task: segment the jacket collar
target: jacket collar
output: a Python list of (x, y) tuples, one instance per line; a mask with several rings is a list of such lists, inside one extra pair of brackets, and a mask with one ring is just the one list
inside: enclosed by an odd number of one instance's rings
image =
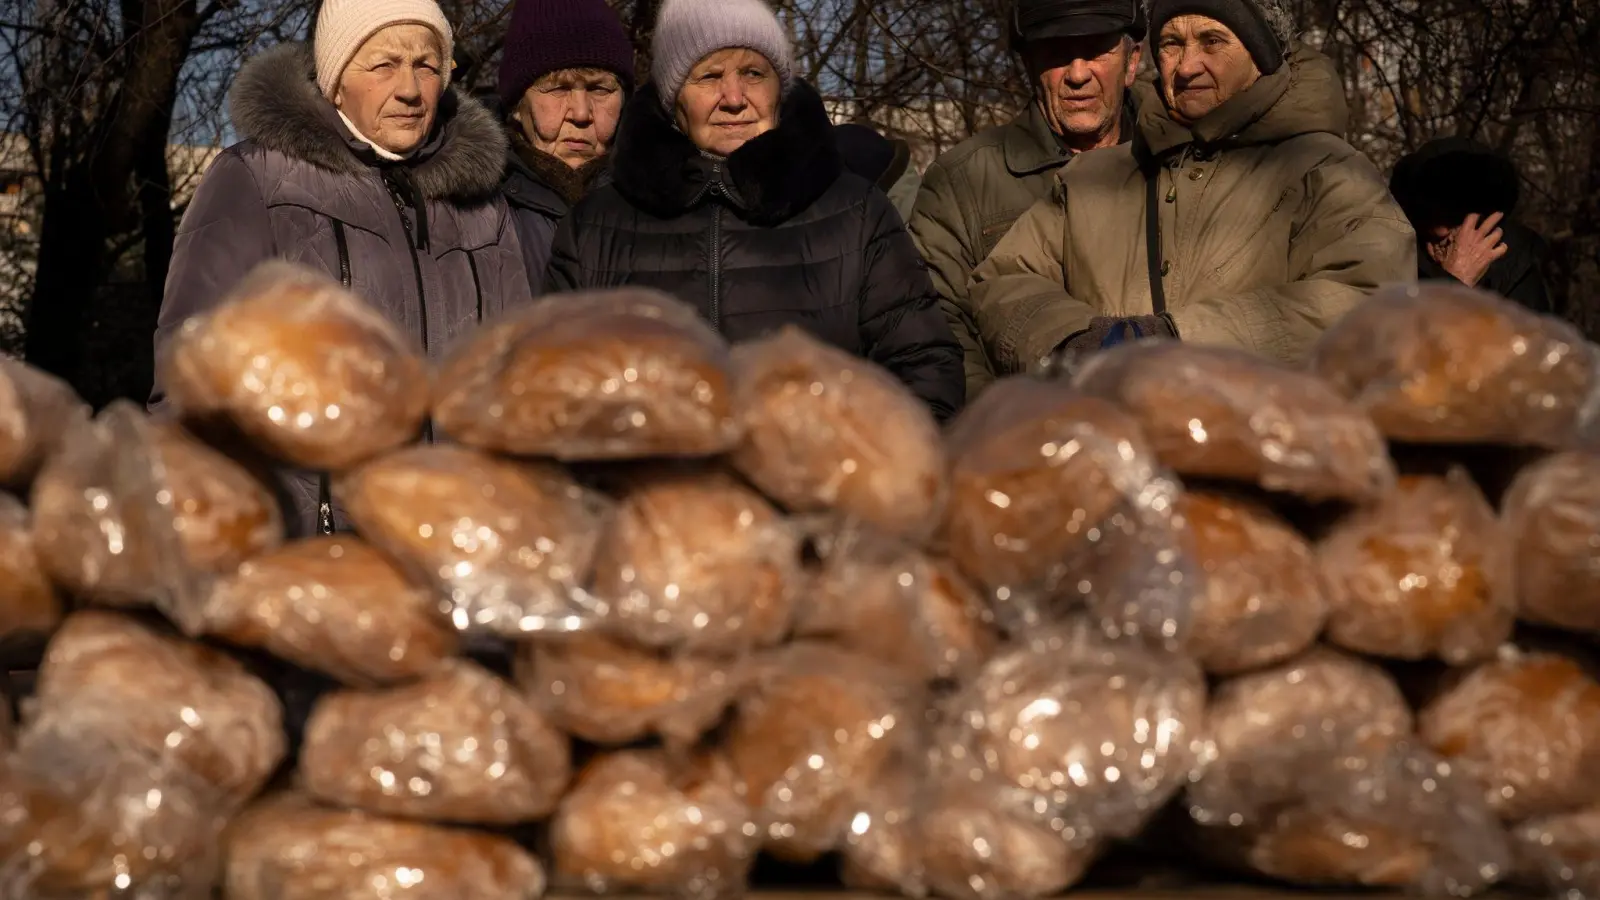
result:
[(370, 146), (352, 136), (339, 119), (338, 112), (320, 93), (313, 78), (314, 62), (305, 44), (283, 44), (260, 54), (242, 66), (228, 97), (234, 126), (244, 139), (333, 173), (354, 175), (389, 166), (403, 167), (423, 198), (473, 204), (492, 198), (497, 191), (507, 152), (506, 138), (492, 115), (478, 102), (452, 88), (441, 98), (434, 131), (426, 143), (403, 162), (379, 160)]
[[(1073, 152), (1066, 149), (1051, 128), (1037, 101), (1029, 101), (1027, 114), (1014, 121), (1007, 129), (1004, 139), (1004, 151), (1007, 168), (1013, 175), (1022, 176), (1063, 166), (1073, 157)], [(1118, 143), (1129, 143), (1137, 124), (1135, 97), (1131, 91), (1124, 92)]]
[[(778, 127), (755, 138), (723, 160), (708, 159), (676, 125), (658, 102), (629, 103), (620, 124), (613, 157), (613, 185), (630, 203), (660, 218), (673, 218), (708, 200), (710, 183), (720, 184), (724, 198), (743, 218), (757, 225), (773, 225), (787, 220), (814, 203), (842, 175), (843, 167), (820, 95), (804, 81), (795, 80), (780, 104)], [(640, 91), (645, 98), (653, 96), (649, 88)]]
[(609, 156), (600, 157), (575, 170), (560, 160), (531, 146), (520, 133), (513, 130), (507, 132), (510, 149), (503, 187), (509, 202), (521, 208), (531, 209), (552, 218), (562, 217), (592, 189), (609, 181)]

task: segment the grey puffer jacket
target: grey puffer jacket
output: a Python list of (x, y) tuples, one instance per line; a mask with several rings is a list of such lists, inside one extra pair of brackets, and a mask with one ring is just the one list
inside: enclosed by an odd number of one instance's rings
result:
[[(382, 312), (433, 359), (478, 324), (531, 301), (533, 294), (517, 235), (499, 186), (508, 146), (499, 124), (479, 103), (451, 88), (441, 100), (433, 136), (416, 154), (401, 162), (384, 162), (351, 135), (314, 83), (312, 57), (304, 45), (283, 45), (262, 54), (243, 66), (229, 95), (232, 119), (243, 141), (225, 150), (207, 171), (180, 225), (155, 338), (156, 357), (186, 319), (213, 307), (256, 264), (274, 257), (308, 265), (342, 281)], [(301, 535), (343, 525), (342, 517), (326, 503), (326, 479), (310, 473), (289, 473), (284, 479), (292, 531)], [(158, 379), (151, 407), (162, 406), (163, 388)]]

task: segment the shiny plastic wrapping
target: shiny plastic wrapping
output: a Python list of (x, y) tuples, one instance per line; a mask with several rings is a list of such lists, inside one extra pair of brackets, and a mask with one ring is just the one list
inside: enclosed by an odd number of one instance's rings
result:
[(920, 822), (927, 798), (927, 753), (924, 748), (908, 748), (891, 763), (885, 766), (874, 789), (851, 818), (840, 849), (840, 875), (845, 888), (898, 895), (909, 898), (925, 898), (928, 893)]
[(1580, 811), (1532, 820), (1513, 828), (1512, 837), (1517, 867), (1517, 880), (1525, 887), (1546, 892), (1563, 900), (1593, 900), (1600, 897), (1600, 806), (1594, 806)]
[(439, 373), (434, 408), (434, 423), (455, 440), (485, 450), (574, 461), (718, 455), (733, 448), (740, 436), (727, 346), (693, 308), (665, 294), (639, 287), (611, 291), (556, 295), (542, 298), (524, 312), (486, 327), (453, 351)]
[(80, 423), (67, 437), (63, 449), (48, 461), (33, 485), (31, 505), (36, 552), (48, 573), (60, 587), (81, 598), (116, 606), (154, 605), (190, 634), (199, 632), (210, 576), (231, 571), (244, 560), (278, 546), (283, 540), (283, 522), (278, 504), (265, 485), (244, 468), (169, 423), (152, 421), (131, 403), (118, 400), (93, 421)]
[(629, 479), (596, 552), (592, 590), (610, 609), (607, 628), (645, 645), (729, 654), (777, 643), (787, 635), (799, 580), (799, 540), (793, 529), (762, 496), (723, 471), (666, 467)]
[(1512, 633), (1515, 603), (1510, 546), (1501, 523), (1479, 489), (1463, 471), (1453, 470), (1447, 477), (1411, 476), (1401, 477), (1397, 490), (1377, 505), (1351, 513), (1323, 537), (1317, 550), (1330, 608), (1327, 639), (1340, 647), (1370, 655), (1407, 660), (1434, 658), (1458, 665), (1488, 658)]
[(1265, 507), (1246, 500), (1215, 493), (1189, 492), (1179, 499), (1178, 510), (1190, 534), (1198, 568), (1202, 573), (1205, 590), (1198, 592), (1186, 649), (1209, 672), (1226, 676), (1287, 660), (1310, 647), (1321, 632), (1327, 616), (1327, 604), (1315, 556), (1307, 540)]
[(1159, 461), (1180, 475), (1247, 483), (1316, 500), (1338, 499), (1359, 502), (1375, 499), (1393, 486), (1396, 475), (1383, 437), (1369, 417), (1319, 378), (1241, 351), (1164, 341), (1130, 343), (1091, 357), (1073, 381), (1082, 392), (1119, 404), (1137, 420)]
[(600, 893), (639, 892), (704, 900), (743, 895), (747, 871), (760, 847), (761, 835), (753, 812), (740, 794), (738, 781), (725, 759), (709, 754), (677, 760), (658, 750), (624, 750), (601, 755), (585, 766), (550, 823), (551, 860), (559, 884)]
[(1600, 453), (1571, 452), (1553, 455), (1524, 469), (1517, 477), (1503, 502), (1502, 513), (1513, 547), (1519, 617), (1533, 623), (1600, 636), (1600, 548), (1595, 541), (1600, 532)]
[(1461, 674), (1421, 710), (1417, 719), (1422, 740), (1482, 789), (1487, 804), (1504, 819), (1511, 822), (1568, 811), (1600, 801), (1600, 685), (1570, 659), (1550, 654), (1521, 655), (1508, 650), (1504, 657)]
[(671, 747), (692, 745), (723, 717), (740, 684), (742, 667), (738, 660), (650, 649), (597, 632), (585, 632), (527, 642), (517, 650), (517, 684), (558, 728), (589, 742), (610, 746), (627, 744), (658, 734)]
[(1195, 593), (1202, 589), (1185, 533), (1175, 514), (1181, 487), (1159, 467), (1135, 420), (1106, 401), (1087, 397), (1065, 384), (1019, 377), (1002, 380), (984, 392), (958, 416), (946, 435), (951, 461), (951, 494), (941, 535), (952, 561), (990, 596), (1002, 627), (1018, 630), (1061, 619), (1086, 602), (1108, 627), (1168, 640), (1183, 639)]
[(46, 634), (56, 625), (62, 614), (61, 599), (41, 566), (30, 527), (28, 511), (19, 501), (7, 494), (0, 493), (0, 641), (16, 635)]
[(0, 356), (0, 485), (22, 487), (29, 481), (46, 458), (55, 451), (68, 431), (89, 416), (89, 408), (65, 382), (16, 360)]
[(731, 458), (741, 474), (791, 512), (810, 513), (833, 511), (896, 535), (921, 539), (936, 525), (946, 497), (945, 462), (939, 429), (928, 409), (904, 385), (879, 366), (824, 344), (791, 326), (767, 338), (740, 345), (733, 350), (737, 402), (748, 433)]
[(1488, 292), (1446, 283), (1396, 285), (1379, 291), (1325, 332), (1312, 354), (1311, 368), (1372, 417), (1388, 438), (1419, 443), (1498, 444), (1559, 449), (1575, 444), (1600, 410), (1600, 357), (1575, 328), (1562, 320), (1539, 315)]
[(1203, 738), (1206, 688), (1200, 669), (1184, 656), (1154, 650), (1139, 642), (1108, 639), (1095, 623), (1082, 617), (1027, 634), (1027, 641), (994, 658), (969, 686), (949, 701), (949, 713), (936, 741), (940, 759), (938, 777), (965, 778), (994, 792), (1013, 809), (1036, 815), (1078, 848), (1102, 839), (1133, 837), (1166, 802), (1195, 777), (1209, 757)]
[(360, 534), (393, 559), (417, 583), (435, 586), (446, 599), (450, 622), (459, 632), (516, 636), (540, 632), (571, 631), (591, 625), (605, 614), (603, 606), (583, 590), (607, 516), (606, 501), (581, 487), (554, 463), (504, 461), (459, 446), (414, 446), (385, 456), (335, 478), (333, 493)]
[(424, 361), (383, 314), (329, 278), (304, 266), (273, 260), (257, 267), (214, 309), (185, 322), (157, 364), (170, 406), (189, 420), (225, 423), (285, 462), (311, 469), (342, 469), (407, 442), (420, 433), (428, 407), (429, 373)]
[(227, 831), (223, 900), (540, 900), (547, 880), (538, 860), (509, 839), (489, 834), (320, 807), (299, 794), (284, 794), (259, 802), (234, 821)]
[(299, 764), (303, 787), (318, 800), (383, 815), (469, 824), (514, 824), (544, 817), (554, 809), (571, 776), (569, 740), (509, 684), (464, 660), (415, 684), (378, 691), (343, 691), (322, 697), (308, 722)]
[(457, 653), (459, 641), (431, 591), (408, 584), (391, 562), (356, 537), (330, 536), (299, 541), (250, 560), (214, 585), (205, 608), (205, 633), (237, 645), (263, 649), (281, 659), (324, 674), (350, 686), (370, 686), (406, 681), (432, 672)]
[(884, 775), (918, 746), (926, 701), (921, 685), (881, 663), (820, 642), (795, 642), (751, 660), (751, 679), (740, 699), (724, 747), (764, 830), (765, 848), (779, 858), (806, 863), (838, 847), (857, 814), (877, 807)]
[(926, 808), (919, 814), (923, 873), (927, 886), (935, 895), (952, 900), (1029, 900), (1054, 896), (1078, 883), (1101, 852), (1099, 841), (1081, 843), (1071, 840), (1037, 817), (1015, 809), (992, 792), (968, 780), (947, 778), (933, 785)]

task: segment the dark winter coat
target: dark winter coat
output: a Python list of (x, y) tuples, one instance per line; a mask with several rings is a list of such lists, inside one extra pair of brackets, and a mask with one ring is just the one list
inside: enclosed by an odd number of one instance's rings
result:
[(752, 140), (724, 160), (705, 157), (656, 103), (635, 102), (625, 111), (613, 155), (612, 182), (582, 200), (558, 229), (547, 288), (552, 291), (639, 285), (661, 289), (697, 306), (704, 317), (731, 341), (749, 340), (791, 323), (848, 352), (871, 359), (897, 375), (943, 419), (960, 407), (964, 397), (962, 352), (941, 312), (925, 266), (888, 198), (865, 179), (844, 171), (819, 94), (808, 85), (796, 82), (782, 102), (777, 128)]
[[(517, 236), (498, 186), (508, 147), (500, 126), (480, 104), (452, 89), (441, 100), (433, 137), (407, 161), (386, 164), (350, 134), (314, 84), (312, 57), (303, 45), (286, 45), (263, 53), (242, 68), (230, 93), (231, 116), (243, 141), (225, 150), (207, 171), (179, 227), (155, 340), (157, 358), (183, 321), (214, 306), (253, 266), (274, 257), (312, 266), (345, 283), (382, 312), (432, 358), (483, 321), (531, 300), (532, 291)], [(294, 533), (317, 530), (325, 480), (307, 473), (285, 477)], [(151, 404), (160, 407), (164, 389), (157, 382)]]
[(511, 148), (502, 187), (515, 223), (530, 282), (537, 291), (542, 284), (549, 266), (552, 244), (558, 224), (588, 191), (609, 179), (609, 159), (603, 156), (576, 170), (555, 157), (534, 149), (519, 134), (512, 133), (509, 137)]

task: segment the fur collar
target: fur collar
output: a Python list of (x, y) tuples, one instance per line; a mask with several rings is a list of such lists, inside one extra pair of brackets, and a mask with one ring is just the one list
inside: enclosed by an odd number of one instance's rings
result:
[[(259, 54), (242, 67), (229, 94), (232, 121), (242, 138), (333, 173), (359, 175), (381, 164), (369, 148), (351, 138), (331, 104), (320, 94), (313, 76), (314, 64), (307, 44), (284, 44)], [(497, 190), (508, 149), (505, 136), (492, 115), (479, 103), (451, 87), (441, 99), (433, 135), (412, 158), (392, 165), (406, 166), (417, 189), (428, 199), (474, 204), (491, 198)]]
[(519, 131), (512, 130), (509, 139), (514, 157), (511, 165), (518, 165), (525, 170), (526, 175), (555, 192), (568, 207), (575, 206), (606, 173), (609, 165), (609, 156), (597, 157), (575, 170), (557, 157), (534, 148)]
[[(657, 102), (630, 103), (621, 121), (613, 157), (613, 176), (616, 189), (635, 206), (661, 218), (677, 217), (705, 199), (703, 189), (709, 179), (719, 179), (732, 203), (743, 218), (757, 225), (776, 225), (794, 216), (815, 202), (842, 174), (843, 167), (820, 95), (806, 82), (795, 80), (780, 105), (778, 127), (746, 143), (720, 164), (705, 157)], [(642, 96), (653, 97), (651, 89), (643, 89)]]

